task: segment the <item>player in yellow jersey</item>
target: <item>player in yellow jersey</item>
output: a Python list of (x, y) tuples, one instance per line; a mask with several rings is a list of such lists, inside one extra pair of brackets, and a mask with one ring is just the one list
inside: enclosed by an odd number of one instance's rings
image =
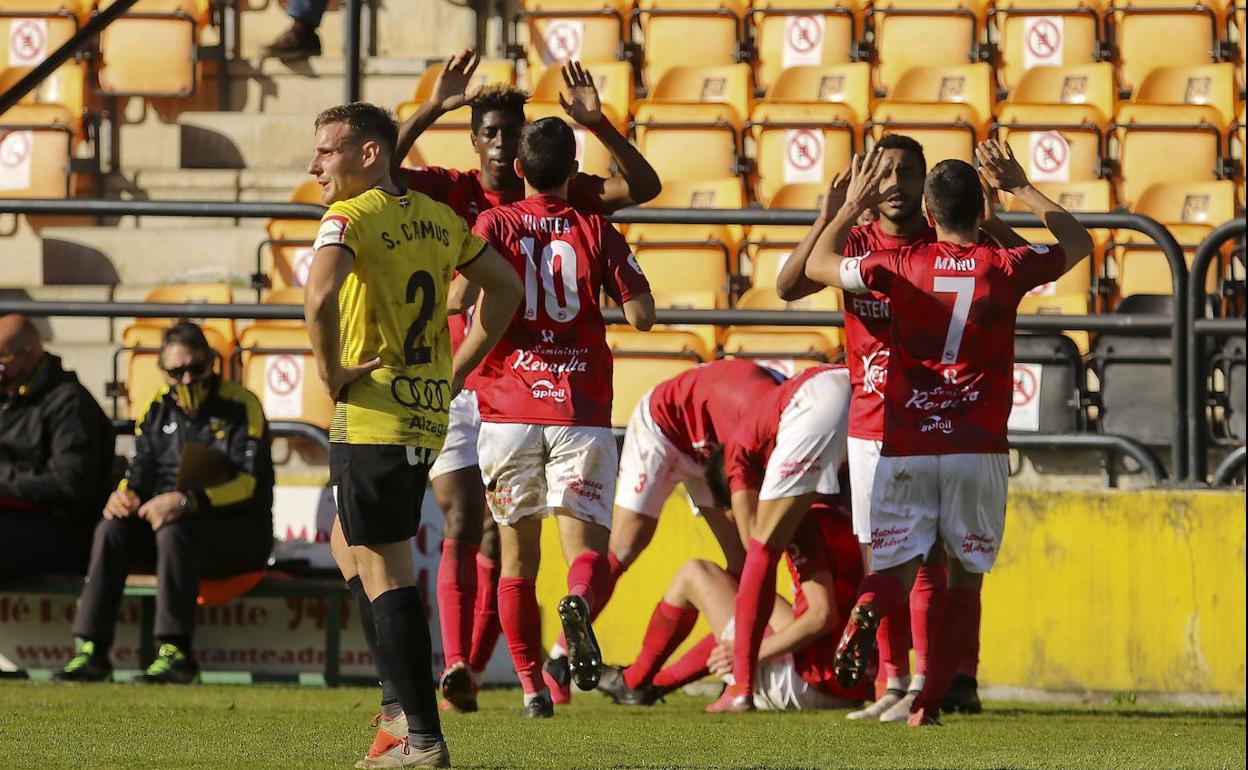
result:
[[(396, 188), (389, 171), (398, 129), (389, 112), (372, 104), (354, 103), (329, 109), (316, 117), (315, 150), (308, 170), (322, 186), (322, 200), (329, 205), (314, 245), (315, 255), (305, 291), (305, 316), (320, 375), (337, 407), (331, 425), (331, 478), (338, 509), (331, 543), (335, 559), (353, 591), (383, 685), (383, 713), (389, 713), (361, 767), (449, 767), (449, 754), (441, 733), (432, 679), (429, 631), (413, 565), (410, 538), (416, 534), (429, 470), (445, 439), (451, 400), (467, 376), (505, 331), (524, 291), (513, 268), (471, 231), (451, 209), (419, 193)], [(483, 290), (474, 325), (452, 360), (447, 324), (448, 290), (456, 270)]]

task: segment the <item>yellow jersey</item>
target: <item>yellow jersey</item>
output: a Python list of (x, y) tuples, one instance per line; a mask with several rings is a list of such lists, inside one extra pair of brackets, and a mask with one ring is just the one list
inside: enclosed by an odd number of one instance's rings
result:
[(486, 246), (450, 208), (414, 190), (397, 195), (375, 188), (353, 198), (332, 204), (322, 219), (313, 250), (334, 244), (354, 254), (354, 265), (339, 291), (341, 364), (352, 367), (380, 357), (381, 367), (347, 386), (339, 396), (329, 429), (332, 443), (405, 445), (440, 450), (446, 437), (451, 397), (452, 354), (446, 316), (448, 288), (457, 269), (479, 257)]

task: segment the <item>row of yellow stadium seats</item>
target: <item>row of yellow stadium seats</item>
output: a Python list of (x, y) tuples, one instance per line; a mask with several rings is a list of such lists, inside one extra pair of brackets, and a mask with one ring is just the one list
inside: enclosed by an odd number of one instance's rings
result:
[(528, 66), (535, 72), (574, 59), (595, 63), (620, 60), (625, 45), (640, 49), (644, 82), (653, 86), (671, 66), (722, 65), (748, 58), (757, 63), (760, 87), (769, 88), (784, 68), (793, 64), (835, 64), (871, 53), (880, 65), (875, 84), (888, 91), (909, 66), (955, 64), (990, 56), (1001, 62), (1001, 84), (1009, 89), (1026, 70), (1041, 64), (1082, 64), (1109, 58), (1120, 68), (1123, 86), (1136, 87), (1153, 67), (1202, 64), (1243, 55), (1244, 8), (1227, 0), (1208, 0), (1183, 7), (1168, 0), (1136, 0), (1069, 2), (1062, 0), (885, 0), (866, 4), (847, 0), (822, 5), (796, 0), (765, 0), (751, 4), (737, 0), (643, 0), (635, 4), (621, 0), (525, 0)]

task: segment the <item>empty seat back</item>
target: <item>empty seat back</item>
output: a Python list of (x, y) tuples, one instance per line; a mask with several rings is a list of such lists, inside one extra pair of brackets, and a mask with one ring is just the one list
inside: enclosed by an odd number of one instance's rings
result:
[(995, 13), (1001, 59), (998, 75), (1003, 86), (1012, 91), (1027, 72), (1040, 67), (1082, 65), (1097, 61), (1102, 39), (1102, 16), (1106, 2), (1101, 0), (996, 0)]
[(769, 92), (786, 71), (798, 67), (817, 67), (850, 62), (857, 33), (860, 10), (858, 0), (839, 0), (818, 10), (809, 0), (755, 0), (752, 7), (755, 41), (758, 52), (758, 85)]

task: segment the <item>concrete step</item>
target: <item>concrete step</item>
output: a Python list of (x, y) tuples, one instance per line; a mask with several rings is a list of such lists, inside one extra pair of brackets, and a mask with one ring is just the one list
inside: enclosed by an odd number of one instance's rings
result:
[(183, 226), (148, 227), (149, 217), (139, 226), (126, 221), (116, 226), (46, 228), (42, 233), (45, 274), (51, 271), (57, 274), (72, 272), (84, 283), (151, 285), (165, 283), (224, 282), (246, 285), (254, 268), (257, 244), (266, 237), (263, 221), (244, 220), (236, 224), (209, 226), (202, 220), (190, 220)]
[[(341, 59), (315, 57), (297, 68), (272, 60), (253, 59), (229, 62), (228, 71), (231, 111), (253, 114), (268, 113), (296, 113), (309, 115), (309, 122), (320, 110), (345, 101), (345, 62)], [(426, 59), (393, 59), (369, 58), (363, 62), (361, 90), (361, 99), (393, 109), (400, 103), (411, 99), (418, 79), (426, 67)], [(213, 76), (205, 80), (213, 94), (217, 92), (217, 78)], [(205, 105), (201, 109), (215, 109), (217, 105)]]
[(27, 217), (8, 214), (0, 214), (0, 252), (4, 267), (0, 272), (0, 287), (14, 287), (39, 286), (45, 282), (43, 252), (43, 244), (37, 232), (31, 226)]
[(216, 112), (187, 112), (179, 116), (181, 167), (186, 168), (246, 168), (291, 169), (305, 167), (311, 156), (313, 131), (311, 113), (270, 113), (262, 115)]

